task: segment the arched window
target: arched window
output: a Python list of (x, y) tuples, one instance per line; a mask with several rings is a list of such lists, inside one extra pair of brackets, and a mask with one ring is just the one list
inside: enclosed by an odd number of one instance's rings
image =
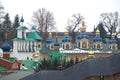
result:
[(113, 50), (117, 49), (116, 48), (115, 44), (113, 44), (112, 47)]
[(101, 49), (101, 44), (99, 43), (97, 43), (97, 49)]
[(88, 41), (84, 40), (82, 42), (82, 48), (87, 48), (87, 42)]
[(54, 45), (52, 43), (51, 45), (51, 49), (54, 49)]
[(66, 44), (66, 49), (69, 49), (70, 47), (69, 43)]

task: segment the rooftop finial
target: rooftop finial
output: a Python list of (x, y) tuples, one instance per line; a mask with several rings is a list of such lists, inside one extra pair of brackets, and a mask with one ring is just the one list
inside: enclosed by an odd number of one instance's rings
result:
[(23, 15), (22, 14), (20, 21), (21, 25), (23, 25), (24, 21)]
[(111, 36), (112, 36), (113, 39), (115, 37), (115, 33), (113, 31)]
[(101, 34), (100, 33), (99, 29), (97, 27), (96, 34), (97, 35)]
[(69, 30), (65, 29), (64, 35), (68, 35), (68, 31)]
[(50, 31), (49, 33), (49, 37), (52, 37), (52, 33)]
[(85, 25), (84, 16), (82, 19), (82, 27), (80, 27), (80, 30), (83, 32), (85, 32), (86, 28)]

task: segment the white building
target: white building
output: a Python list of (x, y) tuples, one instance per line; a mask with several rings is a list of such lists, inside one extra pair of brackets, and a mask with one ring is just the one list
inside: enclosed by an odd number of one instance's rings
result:
[(24, 20), (23, 17), (22, 17), (20, 21), (21, 23), (22, 24), (18, 27), (17, 28), (17, 37), (13, 39), (13, 50), (12, 57), (16, 57), (20, 60), (33, 59), (33, 55), (35, 52), (40, 50), (42, 46), (41, 45), (41, 41), (42, 39), (35, 30), (35, 27), (32, 27), (32, 30), (30, 32), (26, 33), (26, 31), (28, 28), (27, 27), (23, 25)]

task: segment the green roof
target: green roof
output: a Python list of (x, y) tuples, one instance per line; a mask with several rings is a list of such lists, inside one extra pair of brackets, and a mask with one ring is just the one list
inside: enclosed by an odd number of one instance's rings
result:
[(21, 40), (23, 39), (16, 37), (18, 38), (14, 38), (13, 40)]
[(42, 40), (42, 39), (38, 34), (37, 32), (31, 32), (27, 35), (27, 39), (25, 40)]
[(15, 29), (19, 30), (23, 30), (28, 29), (28, 28), (24, 26), (20, 26)]
[(11, 62), (12, 62), (17, 59), (15, 58), (3, 58)]
[(29, 70), (33, 70), (33, 68), (36, 64), (35, 61), (29, 60), (23, 60), (19, 61), (21, 62), (23, 66), (24, 63), (24, 67), (25, 67)]
[(0, 66), (0, 71), (8, 71), (9, 69), (2, 66)]

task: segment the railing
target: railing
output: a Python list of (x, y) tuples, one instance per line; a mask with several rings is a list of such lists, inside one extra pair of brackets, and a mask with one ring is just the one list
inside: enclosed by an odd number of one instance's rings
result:
[(120, 72), (120, 54), (117, 54), (110, 57), (106, 58), (93, 58), (87, 59), (83, 61), (68, 68), (62, 71), (41, 71), (37, 73), (33, 74), (21, 79), (22, 80), (82, 80), (87, 77), (92, 76), (108, 75), (114, 74)]

